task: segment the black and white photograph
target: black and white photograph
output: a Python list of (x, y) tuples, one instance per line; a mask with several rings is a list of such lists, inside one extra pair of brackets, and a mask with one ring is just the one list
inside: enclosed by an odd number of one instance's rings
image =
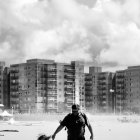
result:
[(0, 140), (140, 140), (140, 135), (139, 131), (140, 129), (140, 0), (0, 0)]

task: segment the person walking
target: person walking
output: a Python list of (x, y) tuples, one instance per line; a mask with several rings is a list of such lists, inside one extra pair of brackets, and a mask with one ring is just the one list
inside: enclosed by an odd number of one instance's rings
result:
[(64, 118), (60, 123), (60, 124), (55, 131), (52, 136), (52, 140), (54, 140), (56, 136), (57, 133), (61, 131), (65, 126), (67, 130), (67, 140), (85, 140), (85, 135), (84, 137), (85, 131), (85, 126), (87, 126), (91, 135), (90, 138), (90, 140), (93, 140), (93, 131), (90, 123), (86, 115), (80, 111), (80, 106), (77, 104), (73, 104), (72, 107), (72, 113), (70, 113), (64, 117)]

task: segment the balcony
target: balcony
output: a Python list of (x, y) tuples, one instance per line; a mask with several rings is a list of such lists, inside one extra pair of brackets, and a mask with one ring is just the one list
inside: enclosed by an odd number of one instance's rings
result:
[(10, 84), (12, 86), (18, 86), (19, 84), (19, 82), (15, 82), (11, 81)]
[(71, 87), (71, 88), (75, 86), (71, 83), (69, 83), (65, 82), (64, 85), (66, 87)]
[(73, 103), (73, 100), (71, 99), (67, 99), (67, 103), (69, 104)]
[(72, 79), (65, 79), (65, 83), (74, 83), (74, 79), (70, 78)]
[(102, 103), (104, 105), (107, 103), (106, 100), (103, 100)]
[(124, 81), (119, 81), (121, 80), (117, 81), (116, 80), (116, 84), (120, 85), (124, 84)]
[(55, 106), (48, 106), (47, 108), (50, 110), (57, 110), (57, 106), (53, 107)]
[(47, 92), (47, 94), (57, 94), (57, 92), (50, 89), (48, 89)]
[(125, 78), (124, 75), (117, 75), (116, 78), (119, 79), (124, 79)]
[(17, 92), (18, 90), (18, 88), (12, 88), (11, 86), (10, 91), (11, 92)]
[(98, 80), (100, 81), (105, 80), (106, 80), (106, 77), (101, 77), (99, 76)]
[(125, 87), (122, 85), (117, 85), (116, 88), (118, 90), (123, 90)]
[(92, 88), (86, 88), (85, 86), (85, 91), (88, 92), (92, 91)]
[(46, 70), (48, 71), (46, 72), (56, 72), (58, 70), (55, 68), (51, 68)]
[(47, 79), (48, 83), (50, 81), (57, 81), (57, 80), (56, 76), (55, 78), (49, 78)]
[(74, 79), (75, 78), (74, 75), (67, 74), (63, 76), (65, 77), (63, 78), (68, 79)]
[(103, 91), (107, 90), (107, 88), (105, 87), (98, 87), (98, 90)]
[(52, 75), (54, 74), (48, 74), (46, 78), (57, 78), (57, 75), (56, 74)]
[(19, 73), (19, 70), (11, 70), (10, 73)]
[(85, 86), (92, 86), (92, 82), (85, 82)]
[(19, 98), (19, 94), (15, 94), (17, 95), (10, 95), (10, 98)]
[(47, 89), (47, 93), (57, 93), (57, 89)]
[(86, 76), (85, 81), (86, 82), (91, 82), (92, 80), (92, 78), (87, 78)]
[(65, 92), (65, 95), (73, 95), (73, 92)]
[(52, 103), (50, 102), (56, 102), (57, 100), (57, 98), (55, 97), (48, 97), (47, 101), (48, 99), (48, 102)]
[(49, 85), (57, 85), (57, 82), (55, 81), (47, 81), (46, 84)]
[(75, 73), (75, 69), (68, 67), (70, 68), (65, 68), (64, 71), (66, 73)]

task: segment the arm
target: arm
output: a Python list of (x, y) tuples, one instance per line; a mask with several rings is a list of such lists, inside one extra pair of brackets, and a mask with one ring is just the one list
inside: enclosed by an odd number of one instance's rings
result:
[(62, 130), (64, 126), (63, 126), (60, 124), (57, 128), (52, 136), (52, 139), (54, 140), (57, 133)]
[(93, 135), (94, 137), (93, 132), (90, 122), (87, 126), (89, 130), (91, 135), (90, 138), (92, 140), (93, 140)]
[(93, 135), (94, 137), (92, 127), (86, 115), (84, 113), (83, 116), (85, 120), (86, 125), (88, 128), (90, 132), (91, 136), (90, 135), (90, 140), (93, 140)]

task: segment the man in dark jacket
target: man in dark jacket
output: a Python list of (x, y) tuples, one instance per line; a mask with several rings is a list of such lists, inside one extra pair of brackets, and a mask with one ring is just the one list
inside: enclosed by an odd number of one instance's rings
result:
[(90, 140), (93, 140), (93, 131), (88, 119), (86, 115), (85, 114), (80, 112), (80, 108), (78, 104), (74, 104), (73, 106), (72, 104), (72, 113), (70, 113), (64, 117), (64, 118), (61, 122), (57, 129), (55, 131), (53, 135), (52, 134), (52, 139), (54, 140), (57, 133), (63, 129), (65, 126), (67, 129), (67, 131), (68, 135), (67, 140), (85, 140), (85, 135), (84, 137), (85, 131), (85, 126), (87, 126), (90, 132), (91, 136), (90, 135)]

